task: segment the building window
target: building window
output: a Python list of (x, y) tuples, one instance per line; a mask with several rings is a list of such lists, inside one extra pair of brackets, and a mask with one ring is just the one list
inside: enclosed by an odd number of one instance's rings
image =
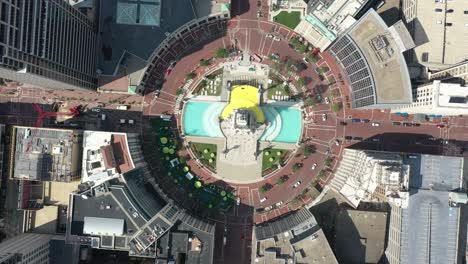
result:
[(427, 52), (423, 52), (421, 56), (422, 63), (423, 62), (427, 62), (428, 60), (429, 53)]

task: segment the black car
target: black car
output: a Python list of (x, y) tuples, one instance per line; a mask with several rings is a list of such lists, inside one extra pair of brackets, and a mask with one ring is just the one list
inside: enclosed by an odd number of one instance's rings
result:
[(360, 141), (364, 140), (363, 139), (362, 137), (353, 137), (353, 140)]
[(401, 122), (392, 122), (393, 125), (401, 125)]
[(352, 140), (353, 137), (351, 136), (345, 136), (344, 138), (347, 140)]
[(340, 125), (345, 126), (347, 125), (347, 122), (342, 121), (341, 120)]
[(368, 119), (361, 119), (362, 124), (363, 123), (367, 123), (371, 121)]
[(410, 123), (403, 123), (403, 126), (407, 127), (411, 127), (413, 125)]
[(417, 123), (413, 123), (412, 125), (418, 127), (422, 124)]
[(257, 6), (260, 7), (261, 7), (262, 3), (261, 1), (257, 1)]

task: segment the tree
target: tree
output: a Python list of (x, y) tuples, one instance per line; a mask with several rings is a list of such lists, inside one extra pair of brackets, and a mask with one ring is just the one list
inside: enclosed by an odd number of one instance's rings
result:
[(338, 89), (335, 89), (331, 91), (331, 96), (335, 98), (335, 97), (339, 97), (339, 93)]
[(210, 61), (209, 60), (201, 59), (200, 58), (200, 62), (199, 65), (202, 66), (206, 66), (210, 65)]
[(286, 180), (282, 178), (284, 177), (281, 177), (277, 179), (276, 182), (279, 186), (280, 185), (284, 183), (285, 181)]
[(180, 95), (183, 94), (183, 90), (181, 89), (177, 89), (176, 91), (176, 95)]
[(191, 73), (186, 74), (186, 79), (188, 80), (192, 79), (197, 75), (193, 72), (189, 72)]
[(307, 145), (305, 146), (304, 147), (303, 154), (306, 158), (310, 156), (313, 153), (315, 153), (315, 146), (311, 145)]
[(306, 52), (307, 50), (307, 46), (303, 44), (300, 44), (297, 48), (298, 52), (302, 53), (302, 54)]
[(318, 173), (317, 177), (318, 175), (318, 178), (323, 178), (325, 176), (325, 172), (326, 171), (322, 170)]
[(330, 166), (333, 160), (332, 158), (327, 158), (324, 162), (324, 163), (326, 166)]
[(309, 107), (314, 107), (316, 103), (316, 102), (315, 98), (311, 97), (310, 97), (306, 99), (304, 103), (304, 106)]
[(300, 163), (296, 163), (292, 166), (293, 172), (296, 172), (300, 170), (302, 166), (302, 164)]
[(208, 82), (206, 80), (202, 80), (200, 83), (201, 86), (204, 87), (206, 86)]
[(340, 102), (336, 102), (338, 103), (333, 103), (332, 106), (332, 110), (333, 112), (337, 112), (341, 110), (342, 108), (342, 103)]
[(293, 37), (292, 39), (291, 37), (290, 44), (295, 48), (297, 48), (300, 44), (301, 46), (301, 44), (298, 38), (297, 37)]
[(267, 183), (266, 183), (259, 188), (259, 192), (263, 194), (270, 190), (273, 186), (271, 184)]
[(220, 48), (216, 50), (215, 55), (216, 58), (225, 58), (229, 56), (229, 53), (227, 49), (224, 48)]
[(301, 77), (297, 82), (298, 86), (303, 87), (306, 85), (306, 81), (304, 77)]

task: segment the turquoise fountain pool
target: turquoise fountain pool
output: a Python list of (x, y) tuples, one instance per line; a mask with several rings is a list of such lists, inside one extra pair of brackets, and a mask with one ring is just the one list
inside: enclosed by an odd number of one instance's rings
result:
[[(219, 117), (226, 104), (221, 102), (212, 102), (190, 101), (184, 106), (183, 125), (185, 134), (191, 136), (214, 137), (223, 137), (219, 124)], [(261, 106), (269, 126), (260, 138), (261, 141), (269, 141), (289, 143), (296, 143), (300, 137), (302, 125), (302, 118), (300, 110), (293, 108), (283, 107)]]

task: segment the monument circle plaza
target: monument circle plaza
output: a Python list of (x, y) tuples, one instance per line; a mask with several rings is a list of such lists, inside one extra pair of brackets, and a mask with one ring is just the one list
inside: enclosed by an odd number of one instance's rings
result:
[[(287, 162), (287, 158), (283, 154), (290, 153), (297, 148), (302, 131), (301, 101), (292, 100), (280, 101), (268, 99), (268, 92), (270, 69), (267, 65), (254, 62), (250, 62), (250, 54), (244, 54), (241, 61), (227, 62), (222, 65), (223, 73), (216, 78), (222, 78), (220, 88), (220, 96), (211, 96), (188, 94), (182, 117), (183, 131), (186, 136), (185, 140), (192, 143), (216, 144), (217, 156), (208, 159), (208, 163), (213, 163), (216, 158), (216, 170), (212, 175), (228, 182), (239, 183), (248, 183), (258, 181), (263, 179), (266, 163), (270, 163), (274, 166), (269, 172), (273, 172)], [(288, 90), (286, 83), (278, 85)], [(201, 158), (192, 152), (196, 159)], [(272, 153), (272, 149), (281, 149)], [(265, 163), (263, 159), (268, 159)]]

